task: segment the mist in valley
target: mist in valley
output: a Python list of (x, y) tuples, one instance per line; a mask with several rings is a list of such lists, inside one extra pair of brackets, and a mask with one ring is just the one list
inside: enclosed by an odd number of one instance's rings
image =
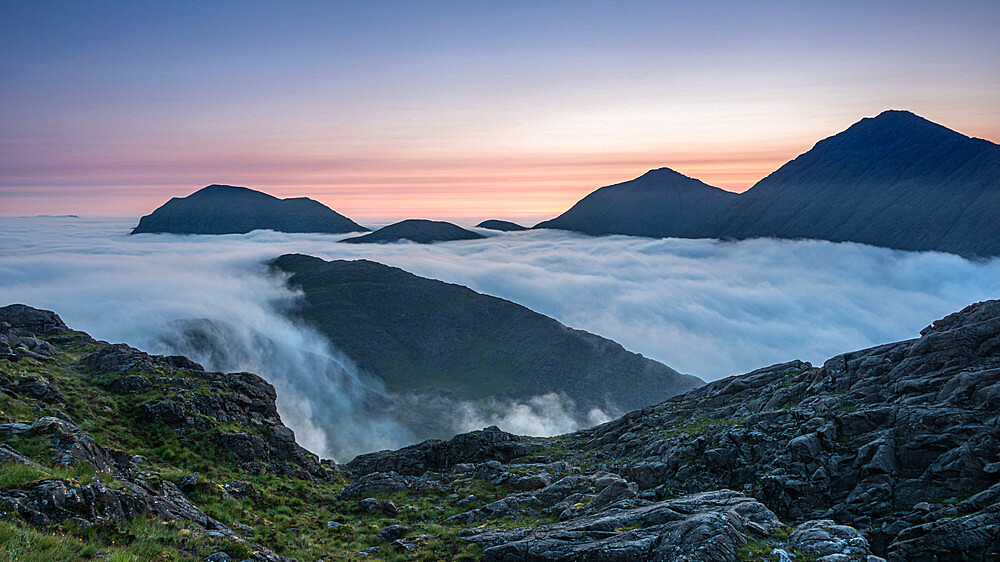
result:
[(616, 236), (594, 238), (558, 231), (533, 231), (493, 236), (487, 240), (441, 244), (340, 245), (341, 236), (263, 232), (225, 236), (127, 235), (132, 219), (0, 218), (0, 304), (21, 303), (57, 311), (70, 326), (111, 342), (124, 342), (152, 353), (185, 354), (212, 370), (257, 372), (277, 388), (279, 413), (304, 446), (322, 456), (343, 462), (360, 453), (414, 443), (413, 418), (438, 411), (437, 430), (455, 433), (494, 424), (518, 434), (552, 435), (605, 421), (624, 412), (581, 409), (556, 393), (516, 401), (499, 397), (477, 403), (434, 401), (425, 396), (393, 396), (311, 329), (289, 319), (299, 295), (284, 286), (283, 279), (268, 272), (265, 262), (283, 253), (298, 252), (330, 259), (365, 258), (511, 300), (577, 328), (596, 333), (679, 370), (711, 380), (794, 358), (817, 362), (842, 352), (916, 336), (925, 325), (968, 304), (1000, 294), (1000, 259), (977, 262), (946, 254), (902, 252), (854, 244), (807, 241), (753, 240), (733, 243), (708, 240), (651, 239)]

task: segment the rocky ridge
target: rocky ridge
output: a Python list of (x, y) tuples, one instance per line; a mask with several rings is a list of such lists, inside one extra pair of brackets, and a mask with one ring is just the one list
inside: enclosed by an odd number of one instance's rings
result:
[[(469, 531), (468, 538), (484, 546), (484, 560), (619, 560), (641, 558), (669, 560), (731, 560), (747, 544), (776, 560), (796, 548), (830, 562), (879, 555), (892, 560), (990, 560), (1000, 553), (1000, 300), (975, 304), (924, 329), (920, 338), (840, 355), (818, 367), (795, 361), (720, 380), (600, 426), (547, 440), (492, 436), (485, 446), (480, 438), (465, 454), (476, 457), (493, 456), (492, 462), (451, 467), (524, 490), (457, 517), (470, 522), (504, 516), (556, 515), (561, 522), (510, 531)], [(345, 467), (355, 477), (385, 468), (416, 475), (431, 446), (363, 456)], [(699, 534), (713, 548), (686, 550), (694, 518)], [(498, 441), (527, 452), (515, 459), (488, 444)], [(751, 507), (756, 519), (731, 515)], [(669, 516), (649, 515), (667, 509)]]

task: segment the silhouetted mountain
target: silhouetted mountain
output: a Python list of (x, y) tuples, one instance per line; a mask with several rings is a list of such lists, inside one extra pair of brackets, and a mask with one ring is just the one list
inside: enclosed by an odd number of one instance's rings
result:
[(905, 111), (887, 111), (873, 118), (865, 118), (841, 133), (816, 143), (813, 149), (792, 160), (740, 196), (730, 194), (665, 169), (655, 170), (630, 182), (598, 189), (562, 215), (535, 227), (567, 229), (590, 234), (623, 234), (664, 237), (753, 238), (757, 237), (806, 238), (857, 242), (899, 249), (945, 251), (969, 257), (1000, 255), (1000, 158), (1000, 146), (986, 140), (971, 138)]
[(341, 242), (356, 243), (385, 243), (406, 240), (423, 244), (437, 242), (486, 238), (483, 235), (467, 230), (448, 222), (419, 219), (409, 219), (386, 226), (368, 234), (343, 240)]
[(857, 242), (906, 250), (939, 250), (967, 256), (988, 256), (1000, 253), (1000, 146), (981, 139), (970, 138), (906, 111), (887, 111), (876, 117), (863, 119), (841, 133), (817, 143), (814, 148), (786, 164), (756, 184), (711, 227), (715, 234), (740, 238), (762, 237), (807, 238)]
[(528, 228), (513, 222), (493, 219), (486, 220), (478, 224), (477, 227), (501, 231), (520, 231), (527, 230)]
[(305, 294), (297, 314), (315, 327), (361, 368), (382, 378), (390, 392), (441, 390), (467, 400), (493, 397), (522, 398), (553, 392), (564, 393), (586, 411), (593, 407), (637, 408), (700, 385), (703, 381), (626, 350), (611, 340), (568, 327), (513, 302), (475, 292), (463, 286), (420, 277), (400, 269), (365, 260), (329, 261), (294, 253), (274, 259), (272, 266), (291, 275), (287, 283)]
[(609, 234), (622, 234), (659, 237), (691, 237), (700, 229), (705, 219), (723, 210), (737, 195), (683, 175), (668, 168), (659, 168), (630, 181), (601, 188), (588, 195), (559, 217), (537, 224), (534, 228), (556, 228), (596, 235)]
[(204, 234), (240, 234), (259, 229), (268, 229), (282, 232), (299, 233), (341, 233), (365, 231), (369, 230), (318, 202), (305, 197), (282, 199), (249, 188), (223, 185), (210, 185), (186, 197), (174, 198), (141, 219), (131, 234), (148, 233)]

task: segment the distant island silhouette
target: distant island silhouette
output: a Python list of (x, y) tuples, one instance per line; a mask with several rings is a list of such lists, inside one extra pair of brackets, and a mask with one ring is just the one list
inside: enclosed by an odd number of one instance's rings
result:
[(224, 185), (209, 185), (186, 197), (174, 198), (141, 219), (131, 234), (150, 233), (200, 234), (240, 234), (260, 229), (265, 229), (293, 233), (344, 233), (370, 230), (316, 201), (305, 197), (280, 199), (265, 193), (243, 187)]

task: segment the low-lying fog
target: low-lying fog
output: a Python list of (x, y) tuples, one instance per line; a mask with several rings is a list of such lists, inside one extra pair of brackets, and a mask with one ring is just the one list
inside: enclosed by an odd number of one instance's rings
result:
[[(280, 414), (308, 449), (343, 462), (360, 452), (409, 444), (413, 437), (393, 420), (365, 409), (358, 396), (373, 386), (315, 332), (289, 322), (281, 312), (296, 296), (264, 272), (263, 260), (296, 251), (326, 258), (366, 258), (512, 300), (573, 327), (597, 333), (680, 371), (711, 380), (794, 358), (818, 363), (838, 353), (916, 336), (926, 324), (975, 301), (1000, 296), (1000, 259), (976, 263), (948, 254), (903, 252), (852, 244), (806, 241), (757, 240), (729, 243), (706, 240), (652, 239), (619, 236), (594, 238), (557, 231), (528, 231), (493, 236), (487, 240), (439, 244), (337, 245), (340, 236), (259, 232), (227, 236), (127, 235), (135, 220), (52, 218), (0, 219), (0, 305), (18, 302), (54, 310), (72, 327), (110, 341), (125, 342), (154, 353), (187, 353), (212, 369), (257, 371), (278, 388)], [(571, 415), (554, 394), (519, 403), (494, 401), (461, 409), (455, 432), (497, 423), (509, 431), (550, 435), (600, 420)], [(221, 358), (176, 337), (178, 319), (210, 319), (230, 328), (231, 349)], [(274, 344), (259, 346), (261, 334)]]

